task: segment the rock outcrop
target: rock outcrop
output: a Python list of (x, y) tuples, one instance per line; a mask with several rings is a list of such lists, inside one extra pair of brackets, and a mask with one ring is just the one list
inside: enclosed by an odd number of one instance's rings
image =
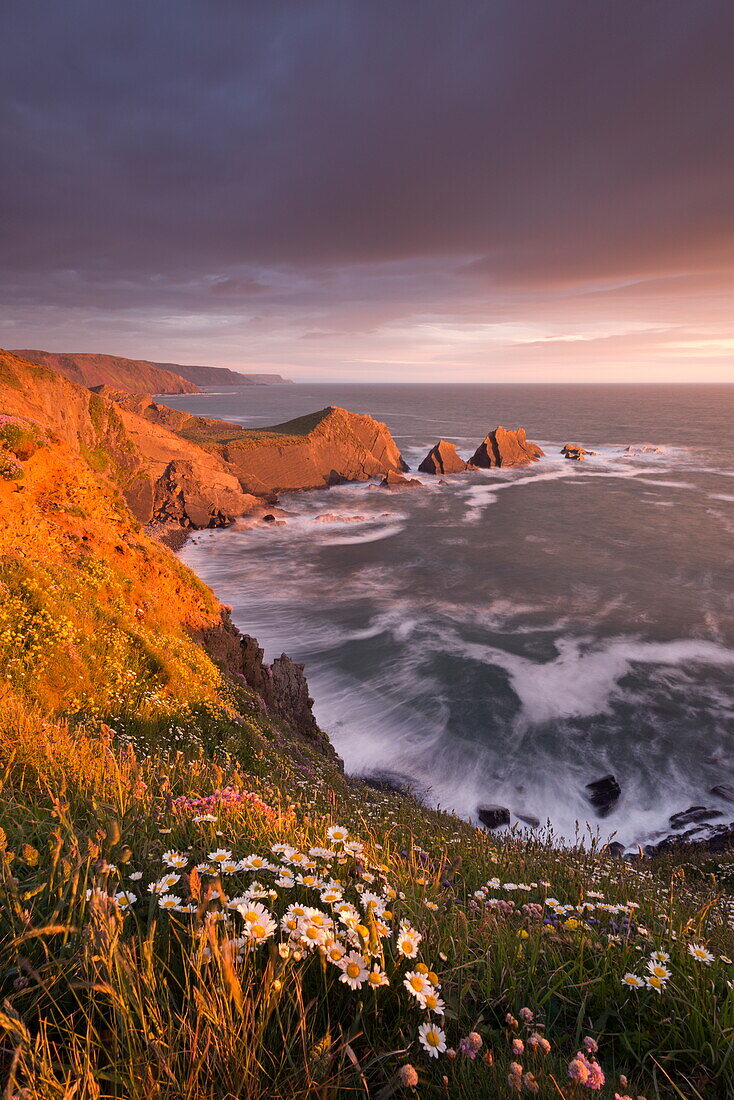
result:
[(600, 817), (607, 816), (615, 806), (621, 795), (621, 788), (614, 774), (609, 774), (586, 785), (587, 796), (588, 800), (597, 811)]
[(401, 473), (389, 470), (380, 483), (380, 487), (392, 490), (401, 489), (407, 489), (421, 487), (422, 483), (416, 479), (407, 478)]
[(661, 454), (666, 453), (664, 449), (650, 443), (642, 443), (638, 444), (631, 444), (626, 447), (624, 453), (632, 455), (643, 454)]
[(418, 467), (419, 472), (436, 475), (444, 475), (465, 472), (470, 466), (458, 455), (455, 445), (441, 438), (431, 449)]
[(578, 461), (582, 461), (586, 459), (587, 455), (594, 455), (597, 453), (584, 448), (581, 444), (575, 443), (566, 443), (561, 450), (561, 454), (568, 459)]
[(477, 811), (477, 815), (482, 824), (487, 828), (492, 829), (498, 828), (505, 825), (509, 825), (511, 817), (510, 810), (506, 807), (492, 804), (478, 807)]
[(499, 425), (495, 430), (489, 433), (479, 446), (470, 460), (471, 465), (481, 468), (520, 466), (529, 464), (544, 456), (542, 449), (537, 445), (527, 440), (525, 429), (507, 429)]
[(38, 350), (17, 350), (12, 354), (40, 366), (44, 366), (87, 388), (108, 384), (115, 389), (136, 393), (150, 392), (155, 393), (199, 393), (199, 387), (185, 378), (148, 361), (131, 359), (103, 354), (73, 353), (57, 353)]
[(206, 480), (203, 468), (190, 461), (181, 460), (170, 462), (153, 486), (152, 519), (154, 523), (175, 524), (181, 527), (202, 528), (229, 526), (234, 517), (246, 514), (257, 505), (256, 499), (242, 492), (236, 479), (224, 476), (214, 483), (210, 480)]

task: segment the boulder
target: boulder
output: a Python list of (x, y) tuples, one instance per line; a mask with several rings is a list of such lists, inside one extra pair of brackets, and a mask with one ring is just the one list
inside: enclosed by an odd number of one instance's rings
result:
[(609, 854), (616, 858), (622, 857), (625, 851), (625, 847), (620, 841), (611, 841), (606, 847)]
[(593, 455), (597, 452), (589, 451), (580, 444), (576, 443), (566, 443), (561, 450), (561, 454), (568, 459), (578, 461), (584, 461), (587, 455)]
[(176, 460), (168, 463), (161, 475), (152, 486), (152, 522), (198, 528), (229, 526), (235, 517), (246, 513), (257, 504), (254, 498), (242, 492), (234, 478), (227, 475), (220, 475), (218, 485), (214, 480), (211, 470), (186, 460)]
[(411, 479), (407, 478), (401, 473), (389, 470), (380, 483), (380, 488), (392, 489), (401, 489), (421, 487), (422, 483), (416, 479)]
[(418, 467), (419, 471), (427, 474), (438, 475), (461, 473), (468, 469), (468, 465), (458, 454), (454, 444), (441, 439), (431, 449)]
[(721, 784), (715, 786), (711, 789), (710, 793), (728, 802), (734, 803), (734, 787), (727, 784)]
[(702, 806), (694, 806), (686, 810), (673, 815), (669, 819), (669, 823), (670, 827), (677, 830), (690, 825), (708, 822), (720, 817), (724, 816), (722, 811), (708, 809)]
[(505, 825), (509, 825), (511, 816), (508, 808), (497, 805), (486, 805), (478, 807), (477, 812), (478, 817), (482, 824), (489, 829), (494, 829)]
[(587, 797), (592, 806), (597, 810), (599, 816), (603, 817), (610, 813), (621, 796), (621, 787), (613, 774), (609, 774), (586, 785)]
[(683, 850), (710, 853), (730, 852), (734, 847), (734, 821), (727, 824), (709, 825), (701, 825), (682, 834), (678, 833), (671, 834), (654, 844), (645, 845), (645, 853), (650, 857)]
[(419, 785), (413, 778), (404, 774), (388, 770), (377, 770), (367, 774), (360, 776), (364, 784), (374, 790), (385, 793), (396, 793), (407, 796), (415, 793)]
[(540, 825), (540, 820), (535, 816), (525, 811), (520, 812), (516, 810), (513, 810), (514, 816), (520, 821), (532, 828), (538, 828)]
[(520, 428), (508, 430), (499, 425), (495, 430), (489, 433), (479, 446), (470, 460), (470, 465), (480, 468), (506, 467), (527, 465), (537, 460), (545, 454), (539, 446), (527, 440), (525, 429)]

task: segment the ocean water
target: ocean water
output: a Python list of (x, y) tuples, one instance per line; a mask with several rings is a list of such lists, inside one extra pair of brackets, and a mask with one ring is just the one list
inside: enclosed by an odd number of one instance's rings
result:
[[(365, 483), (282, 497), (285, 525), (198, 532), (184, 547), (181, 558), (230, 605), (238, 627), (257, 636), (270, 659), (284, 651), (305, 664), (318, 719), (353, 773), (388, 769), (412, 778), (429, 801), (473, 817), (481, 803), (497, 803), (552, 823), (564, 836), (588, 829), (632, 843), (664, 835), (669, 815), (695, 804), (732, 811), (709, 792), (714, 784), (734, 782), (734, 386), (298, 385), (166, 397), (173, 406), (254, 426), (276, 423), (333, 403), (386, 421), (413, 470), (437, 438), (447, 438), (467, 458), (490, 428), (524, 426), (548, 457), (527, 468), (476, 472), (439, 481), (421, 474), (425, 489), (388, 492)], [(600, 821), (586, 800), (584, 785), (612, 771), (624, 791), (615, 811)], [(598, 453), (583, 464), (565, 460), (558, 452), (565, 441), (579, 442)], [(628, 456), (623, 448), (641, 442), (656, 444), (665, 453)]]

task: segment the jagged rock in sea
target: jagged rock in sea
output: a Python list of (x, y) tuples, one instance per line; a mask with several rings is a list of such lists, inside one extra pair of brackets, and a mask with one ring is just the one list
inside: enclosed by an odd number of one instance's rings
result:
[(537, 445), (527, 440), (525, 429), (506, 429), (499, 425), (495, 430), (488, 433), (470, 460), (471, 465), (481, 468), (520, 466), (529, 464), (544, 456), (542, 449)]
[(392, 490), (421, 487), (422, 483), (416, 479), (406, 478), (403, 474), (389, 470), (380, 483), (380, 487)]
[(727, 824), (700, 824), (682, 833), (673, 833), (654, 843), (645, 845), (645, 855), (654, 856), (684, 850), (695, 852), (720, 853), (734, 849), (734, 821)]
[(153, 486), (152, 522), (156, 523), (175, 524), (181, 527), (202, 528), (223, 527), (231, 524), (233, 517), (244, 514), (250, 509), (253, 499), (241, 491), (235, 479), (229, 484), (216, 484), (190, 461), (171, 461)]
[(730, 803), (734, 803), (734, 787), (727, 784), (720, 784), (711, 788), (710, 793)]
[(489, 829), (497, 828), (505, 825), (509, 825), (511, 816), (509, 808), (494, 804), (477, 807), (477, 815), (482, 824)]
[(524, 810), (521, 812), (513, 809), (514, 816), (520, 821), (532, 828), (538, 828), (540, 825), (540, 819)]
[(588, 800), (597, 811), (600, 817), (606, 816), (614, 808), (622, 793), (620, 785), (613, 774), (609, 774), (599, 779), (591, 782), (586, 785), (587, 796)]
[(724, 816), (723, 812), (719, 810), (712, 810), (702, 806), (693, 806), (684, 811), (672, 815), (669, 819), (669, 823), (670, 827), (677, 830), (693, 824), (707, 823), (713, 820)]
[(631, 444), (626, 447), (624, 453), (629, 454), (649, 454), (647, 453), (661, 454), (666, 453), (664, 448), (659, 447), (650, 443), (642, 443), (638, 444)]
[(470, 466), (458, 455), (455, 445), (441, 438), (431, 449), (418, 467), (419, 471), (427, 474), (440, 475), (458, 473), (466, 471)]
[(581, 444), (575, 443), (566, 443), (561, 450), (561, 454), (568, 459), (578, 461), (584, 461), (587, 455), (594, 455), (597, 453), (584, 448)]

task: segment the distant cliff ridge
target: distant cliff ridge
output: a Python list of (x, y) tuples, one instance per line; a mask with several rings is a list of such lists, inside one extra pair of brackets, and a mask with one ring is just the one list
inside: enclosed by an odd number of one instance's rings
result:
[(283, 378), (280, 374), (268, 373), (253, 373), (226, 368), (203, 365), (195, 365), (157, 362), (152, 365), (159, 368), (176, 374), (199, 386), (234, 385), (271, 385), (292, 384), (290, 379)]
[(20, 358), (40, 366), (45, 366), (82, 386), (89, 388), (104, 385), (129, 392), (170, 393), (199, 393), (199, 387), (190, 380), (146, 360), (138, 360), (104, 354), (86, 353), (65, 353), (36, 350), (15, 350), (14, 354)]

